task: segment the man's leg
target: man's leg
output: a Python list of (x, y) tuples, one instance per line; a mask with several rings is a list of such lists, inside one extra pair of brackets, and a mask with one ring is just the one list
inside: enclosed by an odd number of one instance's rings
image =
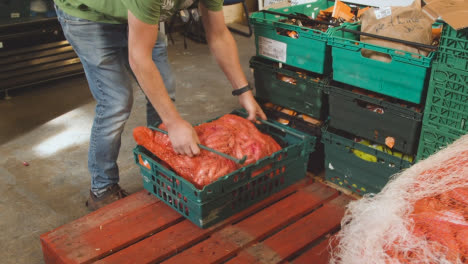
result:
[[(167, 46), (165, 34), (159, 33), (157, 42), (153, 48), (152, 57), (162, 77), (167, 90), (171, 99), (175, 102), (175, 82), (170, 66), (168, 59)], [(146, 108), (147, 114), (147, 125), (153, 125), (157, 122), (162, 122), (158, 114), (146, 96), (147, 104)]]
[(135, 80), (127, 67), (128, 63), (127, 38), (127, 25), (106, 24), (89, 21), (70, 16), (57, 8), (57, 14), (65, 35), (67, 39), (73, 47), (82, 62), (91, 92), (97, 103), (95, 110), (95, 115), (91, 133), (88, 160), (88, 168), (91, 175), (91, 198), (98, 198), (104, 195), (109, 190), (116, 191), (121, 197), (121, 191), (117, 184), (119, 180), (119, 173), (117, 162), (121, 141), (121, 136), (125, 123), (129, 116), (133, 101), (133, 88), (136, 84)]

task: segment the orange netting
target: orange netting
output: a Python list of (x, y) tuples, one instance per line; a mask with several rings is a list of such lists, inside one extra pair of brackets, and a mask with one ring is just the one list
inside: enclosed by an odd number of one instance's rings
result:
[[(244, 166), (254, 163), (264, 157), (269, 156), (281, 149), (277, 142), (271, 137), (260, 132), (253, 123), (243, 118), (236, 115), (228, 114), (214, 121), (202, 124), (194, 127), (201, 144), (239, 159), (242, 159), (246, 154), (247, 160), (242, 166)], [(198, 188), (200, 188), (237, 169), (241, 166), (230, 160), (208, 151), (201, 149), (200, 155), (191, 158), (184, 155), (179, 155), (174, 152), (168, 136), (164, 134), (150, 129), (146, 127), (138, 127), (134, 129), (133, 135), (138, 145), (142, 145), (171, 167), (176, 173), (191, 182)], [(160, 128), (165, 130), (165, 126), (161, 124)]]
[(451, 145), (425, 160), (419, 162), (400, 174), (393, 176), (391, 180), (380, 193), (370, 196), (365, 196), (360, 200), (350, 203), (342, 222), (342, 229), (337, 236), (339, 243), (333, 250), (330, 263), (362, 264), (381, 263), (386, 264), (409, 263), (444, 264), (449, 263), (468, 264), (468, 134)]

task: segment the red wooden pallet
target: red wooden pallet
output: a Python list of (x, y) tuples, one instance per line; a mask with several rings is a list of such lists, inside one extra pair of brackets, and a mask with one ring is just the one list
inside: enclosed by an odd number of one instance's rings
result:
[(329, 252), (329, 237), (339, 228), (345, 205), (352, 199), (323, 184), (309, 180), (304, 180), (292, 186), (208, 229), (200, 229), (146, 191), (141, 191), (70, 223), (42, 235), (41, 240), (44, 257), (46, 263), (198, 263), (317, 263), (327, 263)]

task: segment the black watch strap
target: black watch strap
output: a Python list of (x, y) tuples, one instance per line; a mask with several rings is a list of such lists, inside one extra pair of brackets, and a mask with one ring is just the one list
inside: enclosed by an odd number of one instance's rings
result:
[(232, 93), (233, 96), (238, 96), (248, 91), (252, 90), (253, 89), (249, 86), (251, 85), (246, 85), (248, 86), (242, 87), (243, 88), (233, 90)]

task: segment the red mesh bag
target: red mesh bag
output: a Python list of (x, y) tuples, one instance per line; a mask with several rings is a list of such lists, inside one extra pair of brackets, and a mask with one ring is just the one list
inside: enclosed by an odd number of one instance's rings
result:
[[(239, 116), (228, 114), (214, 121), (202, 124), (194, 128), (199, 138), (201, 144), (239, 159), (247, 156), (246, 162), (242, 165), (237, 164), (230, 160), (208, 151), (201, 149), (200, 155), (191, 158), (184, 155), (179, 155), (174, 152), (168, 136), (164, 134), (150, 129), (146, 127), (138, 127), (134, 129), (133, 134), (137, 144), (143, 146), (150, 151), (160, 159), (165, 162), (179, 175), (191, 182), (198, 188), (200, 188), (241, 167), (254, 163), (260, 159), (271, 155), (275, 152), (280, 150), (281, 148), (273, 138), (260, 132), (253, 123)], [(165, 130), (165, 126), (161, 124), (160, 128)]]

